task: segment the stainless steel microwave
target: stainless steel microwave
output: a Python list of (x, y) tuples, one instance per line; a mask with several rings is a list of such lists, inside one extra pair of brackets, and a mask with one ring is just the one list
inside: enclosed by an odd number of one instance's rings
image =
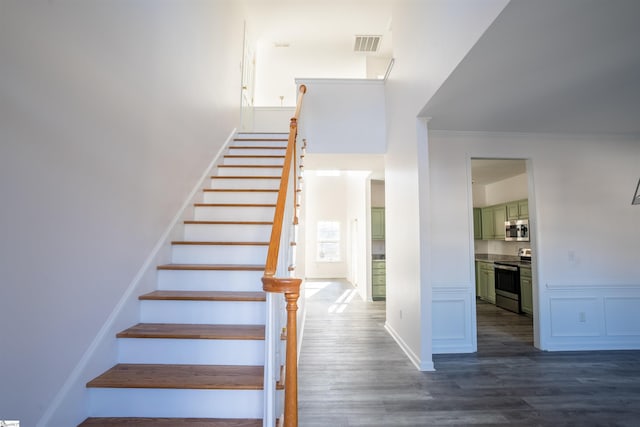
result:
[(505, 241), (529, 241), (530, 239), (529, 221), (526, 219), (522, 220), (514, 220), (505, 222)]

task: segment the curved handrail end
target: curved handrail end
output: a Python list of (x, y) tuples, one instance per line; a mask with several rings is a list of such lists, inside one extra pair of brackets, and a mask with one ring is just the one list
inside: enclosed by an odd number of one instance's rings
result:
[(299, 293), (300, 286), (303, 279), (290, 277), (291, 278), (278, 278), (271, 276), (263, 276), (262, 279), (263, 286), (263, 290), (266, 292), (283, 293), (287, 294), (294, 293)]

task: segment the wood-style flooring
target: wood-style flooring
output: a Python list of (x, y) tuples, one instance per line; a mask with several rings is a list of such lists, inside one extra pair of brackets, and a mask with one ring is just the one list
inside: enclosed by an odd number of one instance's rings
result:
[(307, 281), (307, 315), (299, 367), (299, 423), (300, 427), (339, 426), (633, 426), (640, 426), (640, 351), (566, 352), (542, 352), (532, 347), (532, 320), (482, 302), (478, 302), (478, 352), (474, 354), (434, 355), (435, 372), (419, 372), (383, 328), (385, 319), (384, 302), (363, 302), (348, 283), (343, 281), (320, 282)]

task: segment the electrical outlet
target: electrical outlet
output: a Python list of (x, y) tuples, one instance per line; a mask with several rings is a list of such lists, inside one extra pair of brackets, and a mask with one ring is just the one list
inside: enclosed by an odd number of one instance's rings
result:
[(579, 322), (584, 323), (586, 322), (586, 316), (585, 312), (580, 312), (579, 315)]
[(399, 318), (402, 319), (403, 317), (403, 313), (401, 309), (399, 312)]

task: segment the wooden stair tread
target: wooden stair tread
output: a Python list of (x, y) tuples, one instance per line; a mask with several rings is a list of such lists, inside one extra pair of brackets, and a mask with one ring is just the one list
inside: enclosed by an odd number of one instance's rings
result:
[(225, 158), (256, 158), (263, 159), (270, 158), (275, 159), (275, 158), (279, 159), (283, 159), (286, 157), (283, 155), (228, 155), (230, 154), (222, 156)]
[(259, 203), (255, 204), (247, 203), (195, 203), (194, 206), (197, 207), (275, 207), (277, 204), (269, 204)]
[(273, 221), (218, 221), (196, 220), (186, 220), (183, 224), (196, 225), (273, 225)]
[(262, 419), (219, 419), (197, 418), (89, 418), (77, 427), (111, 427), (116, 426), (149, 427), (262, 427)]
[(253, 141), (253, 142), (258, 141), (288, 141), (288, 138), (234, 138), (234, 141), (242, 142)]
[(217, 176), (212, 176), (209, 178), (214, 179), (255, 179), (259, 180), (268, 179), (275, 179), (279, 180), (282, 178), (279, 176), (219, 176), (215, 175)]
[(262, 292), (222, 291), (176, 291), (166, 290), (164, 291), (155, 291), (139, 296), (139, 300), (171, 300), (194, 301), (257, 301), (261, 302), (266, 300), (266, 294)]
[(222, 340), (264, 340), (265, 333), (265, 329), (264, 325), (221, 325), (199, 324), (178, 324), (156, 323), (139, 323), (117, 334), (117, 338), (155, 338), (178, 339), (199, 339)]
[(184, 245), (188, 246), (190, 245), (199, 246), (197, 245), (206, 246), (268, 246), (270, 242), (243, 242), (235, 241), (231, 242), (209, 241), (173, 241), (171, 245)]
[(277, 150), (286, 150), (287, 146), (230, 146), (229, 149), (238, 149), (242, 150), (249, 149), (256, 149)]
[(284, 165), (253, 165), (247, 164), (245, 165), (218, 165), (219, 168), (241, 168), (264, 169), (268, 169), (272, 168), (273, 169), (282, 169)]
[(196, 365), (137, 364), (117, 364), (109, 370), (87, 383), (87, 387), (96, 388), (143, 388), (166, 389), (223, 389), (246, 390), (263, 390), (263, 366)]
[(276, 189), (203, 189), (204, 192), (222, 192), (226, 193), (235, 192), (269, 192), (276, 193), (280, 190)]
[(157, 267), (158, 270), (192, 270), (199, 271), (197, 270), (206, 271), (262, 271), (265, 269), (265, 265), (230, 264), (164, 264)]

